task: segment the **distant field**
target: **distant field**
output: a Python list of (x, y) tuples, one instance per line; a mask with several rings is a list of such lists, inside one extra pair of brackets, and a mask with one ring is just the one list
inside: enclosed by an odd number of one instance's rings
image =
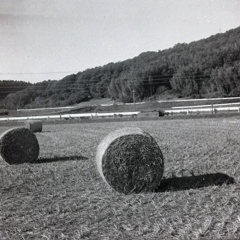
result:
[(160, 110), (171, 109), (172, 107), (185, 106), (207, 105), (215, 104), (234, 103), (239, 102), (240, 104), (240, 99), (234, 99), (228, 100), (230, 99), (214, 100), (196, 100), (192, 99), (188, 101), (182, 101), (179, 98), (177, 102), (173, 100), (173, 101), (170, 100), (161, 102), (155, 101), (146, 102), (142, 104), (132, 104), (130, 105), (126, 104), (121, 105), (101, 106), (90, 106), (90, 102), (89, 101), (89, 106), (82, 106), (82, 107), (78, 109), (74, 109), (70, 111), (66, 111), (69, 113), (88, 112), (103, 112), (132, 111), (149, 111)]
[[(105, 99), (99, 99), (88, 101), (83, 102), (73, 107), (76, 107), (71, 110), (58, 110), (44, 109), (46, 110), (19, 111), (13, 110), (9, 111), (9, 116), (26, 116), (52, 114), (78, 113), (82, 113), (109, 112), (144, 111), (156, 111), (170, 109), (173, 107), (185, 106), (208, 105), (217, 104), (232, 103), (236, 103), (236, 102), (240, 104), (240, 99), (236, 98), (237, 99), (224, 99), (218, 100), (220, 99), (210, 100), (201, 100), (187, 99), (190, 101), (186, 101), (186, 99), (177, 99), (177, 101), (173, 100), (165, 100), (161, 102), (155, 101), (150, 101), (142, 103), (130, 104), (120, 104), (122, 105), (116, 104), (108, 106), (104, 104), (111, 104), (115, 103), (111, 99), (107, 98)], [(105, 106), (100, 106), (102, 103)]]
[[(41, 148), (38, 162), (34, 163), (8, 166), (5, 162), (1, 162), (0, 170), (1, 186), (0, 184), (1, 200), (0, 216), (1, 220), (0, 239), (168, 239), (198, 239), (202, 237), (206, 239), (235, 239), (240, 238), (240, 122), (236, 117), (212, 119), (195, 119), (148, 121), (110, 122), (43, 125), (43, 133), (36, 133)], [(97, 173), (94, 160), (96, 148), (103, 137), (111, 131), (125, 126), (137, 126), (147, 131), (155, 138), (162, 150), (165, 160), (164, 179), (156, 192), (124, 195), (113, 191), (107, 187)], [(0, 134), (4, 131), (9, 127), (0, 127)], [(228, 184), (234, 180), (235, 184)]]

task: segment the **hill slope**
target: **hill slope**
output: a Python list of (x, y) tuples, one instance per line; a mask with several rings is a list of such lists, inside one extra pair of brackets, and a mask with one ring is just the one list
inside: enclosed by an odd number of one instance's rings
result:
[(225, 33), (213, 35), (211, 37), (187, 44), (177, 44), (172, 48), (156, 52), (149, 52), (143, 53), (136, 57), (125, 61), (114, 63), (110, 63), (102, 67), (98, 67), (67, 76), (59, 81), (46, 81), (35, 84), (17, 93), (8, 95), (5, 100), (7, 109), (15, 109), (17, 105), (22, 108), (51, 107), (63, 106), (76, 104), (94, 98), (103, 98), (108, 97), (126, 102), (140, 101), (147, 98), (160, 97), (164, 94), (171, 94), (179, 96), (192, 98), (211, 97), (240, 96), (240, 26)]
[(4, 100), (7, 95), (11, 93), (14, 93), (21, 90), (27, 88), (25, 87), (31, 86), (31, 84), (23, 81), (5, 80), (0, 81), (0, 109), (4, 107)]

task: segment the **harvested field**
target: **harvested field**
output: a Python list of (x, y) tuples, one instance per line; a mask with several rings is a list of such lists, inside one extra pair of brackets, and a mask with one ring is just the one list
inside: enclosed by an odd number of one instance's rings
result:
[[(35, 133), (41, 148), (38, 161), (19, 165), (7, 165), (2, 162), (0, 167), (1, 217), (0, 239), (168, 239), (240, 239), (240, 122), (238, 118), (233, 118), (147, 121), (111, 122), (45, 125), (42, 133)], [(103, 181), (96, 169), (95, 158), (96, 149), (102, 138), (112, 131), (122, 127), (139, 127), (152, 135), (157, 142), (164, 156), (164, 176), (162, 182), (155, 192), (124, 195), (113, 190)], [(0, 127), (0, 134), (9, 128)]]

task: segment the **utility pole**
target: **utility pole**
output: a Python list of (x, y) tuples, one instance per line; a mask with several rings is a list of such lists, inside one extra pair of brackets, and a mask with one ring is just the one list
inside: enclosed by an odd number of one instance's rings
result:
[(133, 91), (133, 96), (134, 108), (134, 112), (135, 110), (135, 90), (133, 89), (132, 93)]

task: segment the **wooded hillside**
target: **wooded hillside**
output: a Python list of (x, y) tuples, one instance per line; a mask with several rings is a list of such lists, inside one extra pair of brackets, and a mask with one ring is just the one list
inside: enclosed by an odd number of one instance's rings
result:
[(240, 26), (225, 33), (219, 34), (188, 44), (185, 43), (177, 44), (172, 48), (156, 52), (145, 52), (134, 58), (125, 61), (114, 63), (110, 63), (104, 66), (85, 70), (85, 71), (67, 76), (60, 81), (50, 80), (34, 84), (19, 92), (9, 94), (5, 100), (5, 106), (9, 109), (24, 108), (51, 107), (63, 106), (75, 104), (94, 98), (100, 98), (109, 97), (125, 102), (140, 101), (147, 98), (152, 98), (160, 96), (164, 93), (174, 94), (180, 97), (189, 97), (194, 98), (213, 97), (240, 96)]
[(11, 93), (15, 93), (16, 92), (24, 89), (29, 86), (31, 86), (31, 84), (23, 81), (5, 80), (0, 80), (0, 109), (4, 107), (4, 100), (7, 95)]

